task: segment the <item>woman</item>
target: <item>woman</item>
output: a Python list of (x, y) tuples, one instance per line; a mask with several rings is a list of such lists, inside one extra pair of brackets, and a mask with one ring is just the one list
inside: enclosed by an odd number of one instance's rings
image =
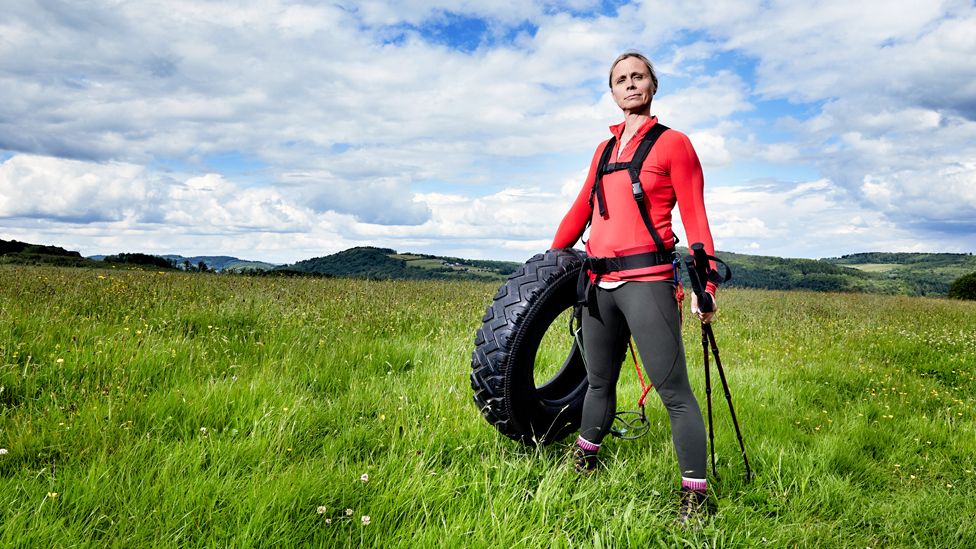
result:
[[(612, 423), (616, 406), (616, 384), (619, 376), (621, 351), (631, 333), (649, 376), (668, 411), (681, 476), (682, 498), (678, 521), (684, 524), (706, 509), (707, 492), (705, 428), (700, 408), (689, 384), (680, 329), (680, 318), (671, 259), (677, 239), (672, 231), (671, 212), (677, 203), (689, 242), (702, 242), (708, 254), (715, 255), (703, 202), (703, 178), (700, 162), (686, 135), (660, 125), (649, 112), (658, 82), (651, 62), (637, 52), (627, 52), (618, 57), (611, 66), (609, 83), (613, 98), (623, 112), (625, 121), (609, 128), (614, 136), (597, 147), (583, 188), (558, 228), (552, 248), (567, 248), (575, 245), (589, 224), (590, 232), (586, 246), (591, 286), (581, 322), (589, 387), (584, 399), (581, 428), (574, 450), (577, 470), (585, 473), (596, 468), (598, 450)], [(656, 138), (640, 166), (628, 166), (643, 142)], [(692, 295), (692, 310), (702, 322), (709, 323), (715, 312), (701, 313)], [(715, 285), (710, 283), (706, 289), (714, 297)], [(601, 164), (608, 168), (598, 174)]]

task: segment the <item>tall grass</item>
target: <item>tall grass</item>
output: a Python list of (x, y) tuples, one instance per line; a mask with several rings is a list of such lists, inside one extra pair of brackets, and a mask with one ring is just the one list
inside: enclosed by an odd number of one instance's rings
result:
[[(741, 459), (721, 391), (714, 392), (719, 479), (711, 478), (719, 511), (701, 530), (674, 529), (677, 471), (665, 412), (653, 395), (650, 399), (651, 432), (637, 441), (607, 440), (605, 467), (594, 478), (578, 478), (565, 461), (565, 444), (533, 449), (508, 441), (483, 420), (471, 400), (468, 373), (474, 331), (496, 287), (481, 283), (280, 279), (2, 266), (0, 270), (0, 449), (0, 545), (30, 547), (105, 546), (527, 546), (532, 547), (733, 546), (976, 547), (974, 400), (976, 352), (976, 305), (937, 299), (734, 290), (722, 292), (716, 332), (756, 479), (744, 484)], [(704, 400), (698, 325), (686, 317), (684, 329), (693, 385)], [(629, 408), (639, 393), (633, 372), (622, 374), (620, 405)]]

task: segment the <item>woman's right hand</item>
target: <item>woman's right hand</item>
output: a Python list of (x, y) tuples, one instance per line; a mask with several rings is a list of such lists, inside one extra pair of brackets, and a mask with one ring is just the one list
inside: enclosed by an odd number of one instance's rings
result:
[(709, 324), (713, 319), (718, 309), (716, 300), (713, 294), (706, 292), (711, 297), (712, 305), (712, 311), (708, 312), (702, 312), (699, 307), (697, 294), (692, 293), (691, 298), (691, 307), (692, 313), (698, 317), (703, 324)]

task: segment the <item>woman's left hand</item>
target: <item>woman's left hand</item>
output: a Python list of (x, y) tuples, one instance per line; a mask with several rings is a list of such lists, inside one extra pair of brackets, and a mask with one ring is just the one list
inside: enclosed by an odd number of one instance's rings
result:
[(703, 324), (709, 324), (713, 319), (718, 309), (717, 302), (714, 296), (710, 293), (708, 294), (711, 298), (713, 306), (713, 310), (709, 312), (702, 312), (698, 305), (698, 299), (696, 294), (692, 292), (691, 299), (691, 307), (692, 313), (698, 317)]

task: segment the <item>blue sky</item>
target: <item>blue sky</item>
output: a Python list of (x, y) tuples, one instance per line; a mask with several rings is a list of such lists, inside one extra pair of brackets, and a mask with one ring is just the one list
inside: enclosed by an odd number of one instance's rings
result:
[(0, 17), (0, 238), (59, 245), (88, 255), (124, 252), (195, 255), (225, 254), (283, 264), (360, 245), (475, 258), (522, 260), (548, 247), (558, 222), (581, 187), (594, 148), (621, 117), (607, 92), (606, 73), (617, 53), (636, 48), (655, 61), (661, 85), (651, 109), (664, 123), (689, 135), (705, 168), (707, 211), (718, 250), (795, 257), (827, 257), (863, 251), (976, 251), (976, 9), (971, 2), (820, 2), (816, 4), (758, 1), (663, 2), (367, 1), (330, 1), (92, 3), (16, 2)]

